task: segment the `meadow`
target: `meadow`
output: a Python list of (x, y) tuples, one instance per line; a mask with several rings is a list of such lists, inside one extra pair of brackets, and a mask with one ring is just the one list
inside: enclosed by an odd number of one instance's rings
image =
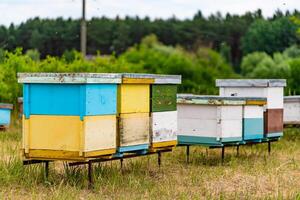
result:
[(221, 149), (211, 149), (195, 146), (191, 147), (190, 163), (186, 164), (185, 147), (176, 147), (173, 152), (162, 154), (162, 165), (159, 169), (157, 162), (157, 156), (155, 155), (124, 160), (122, 171), (118, 160), (94, 165), (94, 189), (88, 190), (87, 166), (68, 167), (64, 162), (50, 163), (50, 177), (46, 180), (44, 176), (44, 167), (40, 164), (28, 166), (22, 166), (21, 141), (21, 124), (18, 120), (5, 132), (0, 132), (0, 199), (300, 199), (300, 130), (296, 128), (285, 129), (284, 136), (279, 142), (272, 144), (272, 153), (268, 156), (267, 144), (240, 147), (240, 155), (236, 157), (236, 148), (227, 148), (224, 163), (221, 163)]

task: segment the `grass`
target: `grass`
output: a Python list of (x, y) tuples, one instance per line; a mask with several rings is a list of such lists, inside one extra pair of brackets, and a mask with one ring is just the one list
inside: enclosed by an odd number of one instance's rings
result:
[(85, 166), (75, 167), (68, 167), (62, 162), (51, 163), (49, 180), (45, 181), (42, 164), (23, 167), (21, 152), (21, 129), (19, 124), (6, 132), (0, 132), (0, 199), (300, 199), (300, 129), (286, 129), (283, 139), (272, 145), (272, 153), (269, 157), (267, 150), (267, 144), (241, 147), (239, 157), (236, 157), (236, 151), (233, 147), (226, 149), (226, 158), (223, 166), (220, 161), (220, 149), (207, 150), (203, 147), (191, 147), (191, 163), (185, 164), (185, 148), (179, 146), (171, 153), (162, 154), (162, 168), (158, 168), (156, 155), (125, 160), (123, 170), (120, 172), (120, 163), (115, 161), (94, 165), (94, 172), (95, 186), (93, 190), (87, 190), (87, 170)]

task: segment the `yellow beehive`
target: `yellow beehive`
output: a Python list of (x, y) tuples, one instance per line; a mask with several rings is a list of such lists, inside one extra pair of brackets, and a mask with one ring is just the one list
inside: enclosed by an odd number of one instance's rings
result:
[(65, 116), (31, 115), (29, 120), (23, 117), (23, 148), (25, 152), (25, 157), (33, 159), (43, 158), (46, 159), (55, 159), (78, 160), (104, 155), (113, 154), (116, 149), (116, 129), (117, 119), (115, 115), (97, 116), (85, 116), (83, 121), (77, 116)]

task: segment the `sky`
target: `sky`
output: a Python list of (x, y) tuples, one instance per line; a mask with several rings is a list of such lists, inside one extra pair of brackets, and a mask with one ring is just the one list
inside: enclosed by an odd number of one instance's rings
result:
[[(132, 16), (139, 16), (141, 17), (148, 16), (153, 19), (158, 18), (168, 18), (174, 16), (180, 19), (192, 18), (197, 11), (201, 10), (204, 16), (208, 16), (212, 13), (219, 11), (223, 14), (229, 12), (233, 14), (242, 14), (248, 11), (254, 11), (261, 8), (264, 16), (270, 16), (278, 9), (284, 11), (288, 10), (292, 11), (296, 9), (300, 10), (300, 0), (105, 0), (86, 0), (87, 4), (87, 18), (106, 16), (113, 18), (118, 15), (122, 17), (127, 15)], [(82, 0), (0, 0), (0, 24), (8, 26), (10, 23), (19, 24), (30, 18), (36, 17), (45, 18), (54, 18), (58, 17), (69, 18), (80, 18), (81, 14), (81, 6)]]

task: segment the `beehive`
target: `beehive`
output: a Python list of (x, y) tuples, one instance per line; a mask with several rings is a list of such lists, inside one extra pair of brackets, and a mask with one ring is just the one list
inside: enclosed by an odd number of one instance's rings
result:
[(219, 88), (220, 96), (227, 96), (250, 97), (262, 97), (267, 98), (267, 103), (265, 107), (264, 118), (264, 136), (268, 138), (275, 137), (279, 137), (283, 135), (283, 90), (286, 85), (286, 80), (282, 79), (225, 79), (223, 80), (216, 80), (216, 84)]
[(150, 139), (149, 140), (150, 132), (150, 84), (154, 83), (154, 79), (150, 78), (146, 75), (142, 74), (122, 74), (122, 82), (118, 89), (118, 110), (120, 121), (119, 119), (118, 153), (135, 152), (144, 152), (148, 151), (149, 147)]
[(285, 96), (284, 99), (284, 124), (291, 125), (296, 125), (300, 124), (300, 96)]
[(8, 104), (0, 103), (0, 128), (5, 128), (9, 127), (11, 119), (11, 110), (13, 109), (13, 105), (12, 104)]
[(52, 159), (81, 160), (104, 155), (110, 155), (116, 152), (117, 122), (117, 98), (118, 84), (121, 83), (121, 75), (117, 74), (111, 74), (53, 73), (32, 73), (34, 74), (18, 73), (20, 83), (23, 83), (23, 102), (24, 106), (23, 123), (23, 147), (25, 157), (29, 159)]
[(151, 145), (152, 149), (168, 147), (176, 146), (177, 142), (177, 105), (176, 101), (177, 89), (177, 84), (181, 84), (181, 77), (177, 76), (155, 75), (155, 83), (151, 85)]
[[(245, 98), (210, 96), (188, 95), (178, 95), (177, 101), (178, 113), (178, 143), (182, 145), (191, 145), (196, 144), (212, 146), (217, 145), (221, 145), (225, 143), (237, 143), (241, 142), (245, 139), (252, 139), (263, 134), (263, 120), (262, 118), (263, 114), (262, 109), (258, 109), (264, 101), (263, 99), (249, 99)], [(255, 116), (256, 121), (248, 120), (251, 119)], [(252, 129), (253, 122), (257, 127)]]

